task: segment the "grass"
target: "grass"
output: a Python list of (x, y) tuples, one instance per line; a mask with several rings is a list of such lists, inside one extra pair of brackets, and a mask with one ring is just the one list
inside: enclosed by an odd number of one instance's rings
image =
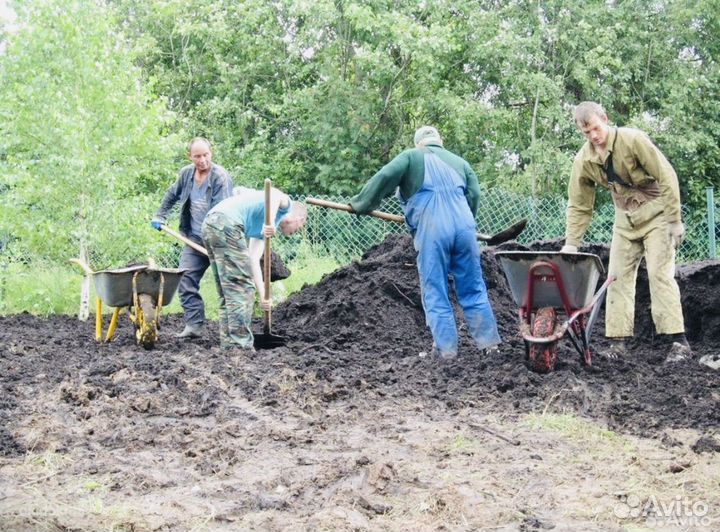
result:
[(25, 464), (37, 469), (42, 474), (53, 474), (63, 469), (69, 461), (66, 456), (53, 451), (47, 451), (40, 453), (28, 452), (24, 459)]
[(536, 414), (532, 413), (527, 416), (525, 422), (531, 429), (541, 429), (556, 432), (572, 441), (595, 442), (605, 442), (624, 443), (623, 438), (612, 431), (596, 424), (579, 418), (571, 414), (562, 414), (548, 413)]
[[(80, 292), (82, 276), (80, 270), (73, 266), (50, 265), (46, 266), (20, 263), (0, 264), (0, 315), (9, 315), (25, 312), (40, 316), (77, 314), (79, 308)], [(340, 264), (334, 259), (322, 254), (310, 244), (302, 244), (298, 249), (295, 259), (287, 265), (293, 275), (281, 282), (273, 283), (273, 299), (277, 304), (293, 293), (301, 290), (303, 286), (315, 284), (326, 274), (338, 268)], [(206, 305), (206, 314), (209, 319), (217, 319), (219, 306), (219, 301), (212, 275), (208, 270), (201, 283), (200, 292)], [(176, 293), (171, 303), (163, 308), (163, 314), (181, 313), (182, 309)], [(91, 282), (91, 313), (94, 314), (95, 292)], [(103, 315), (112, 313), (112, 308), (104, 306)]]
[(70, 268), (50, 267), (32, 267), (26, 264), (18, 263), (7, 265), (0, 265), (0, 314), (13, 314), (23, 312), (39, 315), (60, 314), (66, 314), (77, 312), (79, 297), (81, 276), (77, 274), (71, 274)]

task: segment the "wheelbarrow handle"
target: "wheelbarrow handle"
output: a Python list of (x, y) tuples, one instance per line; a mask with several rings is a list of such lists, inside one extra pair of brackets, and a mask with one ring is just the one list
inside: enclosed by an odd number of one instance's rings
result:
[(78, 265), (83, 269), (85, 273), (89, 276), (93, 275), (95, 273), (89, 266), (89, 265), (80, 259), (76, 258), (70, 258), (69, 261)]
[(184, 243), (190, 247), (203, 254), (208, 257), (207, 249), (202, 246), (196, 243), (170, 228), (166, 225), (161, 225), (161, 230), (172, 236), (178, 240)]

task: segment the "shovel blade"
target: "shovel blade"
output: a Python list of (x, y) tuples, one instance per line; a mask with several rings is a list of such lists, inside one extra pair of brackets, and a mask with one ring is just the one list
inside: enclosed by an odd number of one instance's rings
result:
[(254, 347), (257, 349), (271, 349), (279, 347), (285, 346), (287, 342), (285, 337), (268, 333), (254, 335)]
[(491, 246), (503, 243), (504, 242), (515, 239), (523, 231), (527, 224), (527, 219), (523, 219), (500, 232), (494, 235), (484, 235), (478, 234), (478, 239), (487, 242), (487, 244)]

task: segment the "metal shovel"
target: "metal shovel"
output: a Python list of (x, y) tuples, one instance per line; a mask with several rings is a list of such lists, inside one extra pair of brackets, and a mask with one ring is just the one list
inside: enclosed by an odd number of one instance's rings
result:
[[(270, 349), (283, 346), (287, 343), (285, 338), (271, 333), (271, 311), (263, 311), (263, 334), (254, 334), (254, 347), (257, 349)], [(265, 296), (270, 300), (271, 256), (271, 239), (266, 236), (265, 241), (263, 268), (263, 275)], [(264, 185), (265, 201), (265, 225), (270, 225), (271, 221), (270, 217), (271, 189), (272, 184), (270, 179), (265, 179)]]
[[(516, 238), (524, 229), (527, 223), (527, 219), (523, 219), (494, 235), (477, 233), (477, 239), (485, 242), (489, 245), (496, 245)], [(348, 204), (337, 203), (316, 198), (308, 197), (305, 202), (314, 205), (339, 210), (351, 213), (354, 212)], [(405, 222), (404, 216), (374, 210), (366, 214), (381, 219), (401, 223)]]

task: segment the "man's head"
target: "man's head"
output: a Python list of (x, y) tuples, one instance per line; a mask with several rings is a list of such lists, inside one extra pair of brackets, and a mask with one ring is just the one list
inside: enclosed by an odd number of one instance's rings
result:
[(423, 126), (416, 130), (414, 137), (414, 143), (417, 148), (432, 144), (435, 145), (443, 146), (443, 142), (436, 128), (432, 126)]
[(300, 202), (293, 202), (291, 208), (290, 212), (283, 217), (279, 225), (280, 230), (284, 235), (288, 236), (293, 234), (303, 227), (307, 219), (307, 208), (305, 204)]
[(604, 147), (606, 143), (609, 131), (608, 118), (605, 111), (602, 106), (594, 102), (587, 101), (579, 104), (575, 109), (574, 117), (577, 126), (587, 140), (597, 147)]
[(212, 154), (210, 142), (206, 139), (201, 137), (195, 137), (188, 143), (188, 154), (190, 159), (193, 163), (198, 171), (203, 172), (209, 171), (212, 165)]

